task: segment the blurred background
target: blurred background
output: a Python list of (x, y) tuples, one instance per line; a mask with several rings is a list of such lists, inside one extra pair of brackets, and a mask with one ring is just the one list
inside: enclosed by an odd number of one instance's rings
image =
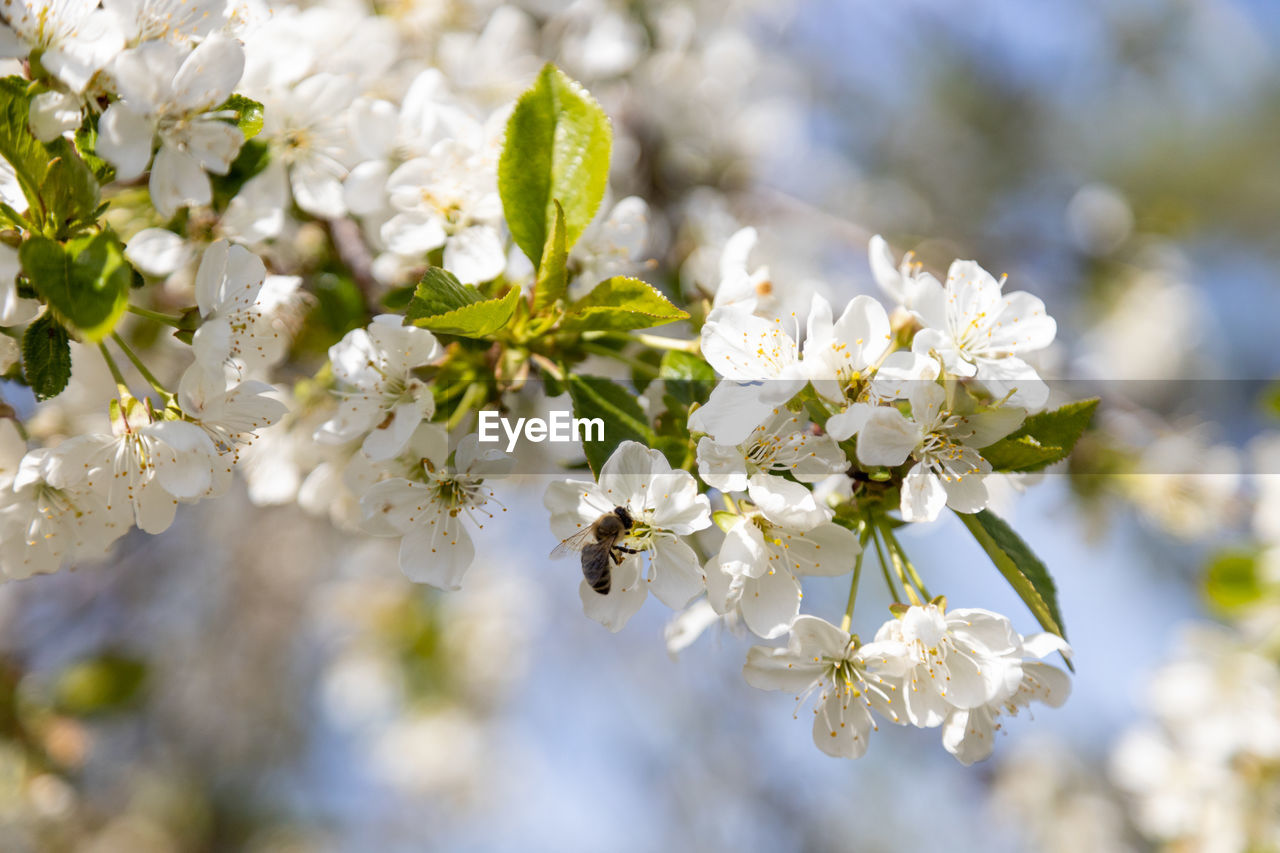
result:
[[(553, 546), (537, 481), (501, 494), (510, 511), (488, 525), (464, 591), (446, 595), (408, 583), (397, 569), (393, 544), (361, 538), (291, 506), (254, 506), (242, 484), (230, 498), (184, 508), (162, 537), (130, 533), (110, 563), (0, 587), (0, 851), (280, 851), (1015, 850), (1278, 849), (1278, 829), (1206, 840), (1168, 829), (1116, 752), (1127, 731), (1152, 716), (1151, 674), (1186, 648), (1188, 622), (1274, 635), (1276, 609), (1254, 607), (1280, 575), (1265, 575), (1266, 536), (1280, 528), (1256, 471), (1280, 475), (1280, 460), (1260, 461), (1278, 409), (1250, 395), (1279, 373), (1276, 215), (1280, 213), (1280, 5), (1268, 0), (942, 0), (767, 2), (474, 2), (399, 0), (376, 9), (504, 64), (447, 68), (455, 79), (513, 96), (551, 58), (590, 86), (619, 126), (613, 192), (650, 200), (652, 275), (688, 295), (715, 286), (719, 246), (743, 224), (761, 231), (752, 261), (768, 265), (779, 293), (824, 290), (836, 300), (872, 292), (866, 238), (877, 232), (939, 271), (954, 257), (971, 258), (1043, 298), (1059, 324), (1059, 342), (1041, 366), (1049, 376), (1107, 380), (1117, 391), (1071, 471), (1051, 473), (1001, 506), (1056, 576), (1077, 670), (1069, 703), (1008, 720), (991, 761), (965, 769), (943, 750), (936, 732), (881, 727), (865, 759), (846, 763), (818, 753), (791, 697), (749, 689), (739, 674), (750, 640), (715, 628), (673, 657), (662, 639), (670, 614), (652, 602), (617, 636), (581, 615), (575, 566), (544, 559)], [(1025, 634), (1035, 623), (957, 522), (944, 521), (904, 538), (930, 586), (953, 604), (1005, 612)], [(307, 280), (317, 302), (300, 343), (319, 353), (351, 325), (338, 310), (350, 283), (330, 273)], [(805, 611), (829, 617), (841, 611), (846, 590), (820, 581), (806, 588)], [(1268, 791), (1245, 814), (1276, 821), (1276, 763), (1248, 777)], [(887, 612), (871, 584), (854, 627), (869, 635)], [(1197, 389), (1247, 380), (1232, 406), (1208, 406)]]

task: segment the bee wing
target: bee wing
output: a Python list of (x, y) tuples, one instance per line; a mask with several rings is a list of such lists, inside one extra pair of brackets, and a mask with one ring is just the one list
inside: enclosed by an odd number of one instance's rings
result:
[(589, 526), (560, 542), (550, 554), (551, 558), (558, 559), (583, 550), (586, 546), (594, 543), (593, 527)]

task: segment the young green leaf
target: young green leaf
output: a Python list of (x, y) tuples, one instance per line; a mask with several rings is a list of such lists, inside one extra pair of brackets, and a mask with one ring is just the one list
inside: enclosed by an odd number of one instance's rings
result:
[(115, 178), (115, 167), (98, 156), (96, 152), (98, 141), (97, 120), (92, 111), (88, 111), (80, 127), (75, 134), (75, 146), (85, 163), (93, 173), (99, 184), (107, 184)]
[(674, 305), (654, 287), (637, 279), (618, 276), (603, 281), (584, 297), (570, 305), (559, 327), (565, 331), (581, 331), (590, 330), (623, 331), (650, 327), (689, 318), (688, 313)]
[(409, 320), (432, 316), (452, 311), (470, 304), (481, 302), (484, 298), (475, 287), (461, 284), (453, 274), (439, 267), (431, 267), (426, 272), (417, 285), (408, 303), (406, 315)]
[(28, 218), (38, 227), (53, 225), (58, 237), (63, 239), (94, 219), (99, 203), (98, 180), (69, 141), (59, 138), (46, 145), (37, 140), (29, 128), (30, 96), (27, 91), (28, 83), (17, 76), (0, 79), (0, 154), (12, 167), (19, 185), (29, 204)]
[(702, 403), (706, 402), (716, 381), (715, 371), (700, 357), (691, 353), (673, 350), (664, 353), (659, 368), (659, 378), (664, 380), (666, 389), (682, 406), (687, 407), (695, 402)]
[(30, 132), (28, 122), (29, 118), (30, 98), (26, 91), (28, 82), (18, 77), (0, 78), (0, 155), (12, 166), (18, 183), (37, 221), (43, 221), (43, 210), (39, 190), (48, 172), (49, 152)]
[(236, 126), (241, 130), (245, 140), (251, 139), (261, 131), (264, 123), (264, 108), (261, 103), (240, 94), (233, 94), (216, 110), (234, 113)]
[(1058, 606), (1056, 586), (1046, 567), (1009, 525), (987, 509), (975, 514), (956, 513), (988, 555), (1001, 573), (1027, 605), (1043, 628), (1065, 638), (1062, 617)]
[(123, 254), (123, 247), (110, 233), (104, 232), (75, 238), (63, 245), (38, 235), (30, 236), (19, 249), (19, 258), (23, 271), (34, 288), (63, 323), (72, 327), (85, 339), (96, 342), (107, 336), (127, 307), (132, 271)]
[(265, 171), (270, 161), (270, 150), (266, 144), (257, 140), (244, 143), (226, 175), (209, 174), (212, 187), (214, 207), (218, 210), (225, 210), (230, 202), (250, 180)]
[(1276, 590), (1280, 583), (1269, 581), (1260, 565), (1260, 555), (1255, 551), (1229, 550), (1220, 553), (1213, 557), (1206, 570), (1204, 582), (1204, 594), (1214, 609), (1223, 614), (1229, 616), (1264, 600), (1269, 592)]
[(505, 326), (515, 311), (520, 298), (520, 289), (512, 288), (504, 296), (467, 305), (449, 312), (412, 320), (413, 324), (437, 332), (473, 338), (480, 338), (493, 334)]
[(543, 68), (534, 86), (521, 96), (508, 122), (506, 138), (499, 165), (499, 189), (505, 215), (514, 240), (534, 264), (539, 267), (556, 216), (554, 202), (559, 201), (564, 214), (566, 251), (572, 248), (597, 211), (607, 184), (612, 132), (608, 117), (587, 91), (550, 63)]
[(91, 169), (81, 158), (72, 144), (65, 139), (60, 138), (46, 146), (49, 153), (48, 168), (40, 187), (40, 194), (49, 217), (55, 223), (59, 237), (63, 239), (96, 219), (100, 197), (98, 180)]
[(1057, 409), (1028, 417), (1018, 431), (981, 450), (983, 457), (988, 460), (996, 471), (1036, 471), (1067, 458), (1087, 427), (1099, 403), (1098, 397), (1067, 404)]
[(64, 712), (80, 716), (107, 714), (122, 710), (138, 700), (145, 688), (148, 671), (147, 664), (142, 660), (113, 653), (108, 653), (72, 665), (59, 674), (54, 685), (54, 696), (57, 707)]
[(539, 267), (534, 294), (533, 310), (535, 314), (543, 313), (558, 300), (565, 298), (567, 290), (567, 273), (566, 268), (567, 256), (564, 213), (559, 201), (553, 200), (554, 214), (551, 228)]
[(584, 453), (593, 472), (598, 476), (602, 467), (612, 453), (622, 441), (633, 440), (652, 445), (655, 437), (646, 417), (634, 395), (621, 385), (604, 378), (571, 375), (567, 378), (575, 418), (599, 418), (604, 422), (603, 441), (582, 442)]
[(23, 368), (26, 379), (38, 400), (46, 400), (59, 394), (67, 385), (71, 375), (71, 357), (68, 332), (46, 311), (26, 328), (22, 343)]
[(412, 324), (438, 332), (476, 338), (492, 334), (507, 324), (515, 310), (520, 298), (519, 288), (513, 288), (500, 298), (487, 299), (473, 286), (461, 284), (448, 270), (431, 267), (419, 283), (406, 309), (406, 320)]

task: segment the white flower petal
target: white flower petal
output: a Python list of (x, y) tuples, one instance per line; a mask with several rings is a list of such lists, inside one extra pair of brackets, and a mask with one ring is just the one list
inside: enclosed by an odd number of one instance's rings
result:
[(117, 180), (130, 180), (143, 173), (151, 159), (154, 127), (152, 120), (131, 110), (128, 106), (118, 102), (109, 106), (99, 119), (96, 153), (115, 167)]
[(799, 612), (802, 595), (799, 583), (787, 569), (779, 567), (778, 569), (764, 572), (760, 577), (744, 579), (741, 598), (739, 605), (746, 625), (754, 633), (766, 639), (776, 638), (786, 633)]
[(895, 408), (889, 407), (876, 407), (865, 419), (857, 434), (857, 455), (860, 462), (867, 465), (881, 465), (894, 466), (901, 465), (918, 445), (921, 439), (920, 427)]
[(819, 506), (809, 488), (774, 475), (757, 473), (748, 480), (748, 493), (751, 499), (770, 522), (793, 530), (808, 531), (831, 518), (831, 510), (824, 506)]
[(126, 245), (125, 255), (132, 265), (145, 274), (155, 276), (167, 276), (186, 264), (192, 255), (187, 243), (183, 238), (171, 231), (161, 228), (147, 228), (134, 235)]
[(213, 198), (210, 183), (198, 160), (189, 154), (166, 145), (157, 153), (151, 173), (149, 188), (153, 204), (162, 217), (167, 218), (173, 215), (178, 209), (191, 205), (201, 206), (209, 204)]
[(618, 632), (640, 608), (647, 595), (648, 585), (641, 575), (641, 565), (639, 555), (630, 555), (620, 564), (612, 567), (610, 592), (605, 595), (598, 594), (583, 579), (579, 589), (585, 614), (613, 632)]
[(681, 609), (696, 595), (705, 590), (705, 580), (696, 555), (690, 546), (676, 538), (660, 537), (655, 540), (650, 555), (650, 577), (647, 581), (653, 594), (666, 605), (674, 609)]
[(445, 268), (452, 272), (463, 284), (477, 284), (492, 280), (502, 273), (506, 265), (506, 253), (497, 230), (489, 225), (477, 225), (459, 231), (448, 239), (443, 258)]

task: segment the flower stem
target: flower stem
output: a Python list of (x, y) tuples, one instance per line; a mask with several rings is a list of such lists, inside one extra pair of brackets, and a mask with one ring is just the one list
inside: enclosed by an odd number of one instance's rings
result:
[(112, 338), (122, 351), (152, 388), (164, 395), (170, 395), (170, 391), (154, 376), (118, 333), (112, 332)]
[(860, 536), (860, 544), (861, 548), (856, 558), (848, 599), (841, 625), (843, 631), (848, 632), (851, 626), (859, 584), (866, 544), (872, 528), (869, 524), (864, 523)]
[(176, 328), (181, 329), (183, 328), (182, 318), (175, 316), (166, 314), (131, 304), (128, 307), (128, 311), (138, 316)]
[(882, 529), (886, 539), (886, 543), (892, 553), (896, 553), (905, 567), (907, 573), (925, 601), (933, 600), (922, 580), (893, 531), (887, 520)]
[(638, 342), (655, 349), (674, 350), (696, 354), (700, 353), (700, 340), (684, 340), (643, 333), (635, 333), (630, 336)]
[(916, 589), (908, 579), (904, 570), (902, 561), (897, 551), (890, 545), (886, 545), (895, 570), (911, 603), (916, 606), (922, 605), (921, 593)]
[(633, 358), (613, 349), (595, 344), (584, 342), (581, 346), (585, 352), (613, 359), (654, 377), (658, 376), (658, 368), (654, 365)]
[(880, 541), (876, 526), (869, 523), (871, 530), (871, 538), (874, 543), (884, 579), (888, 589), (894, 602), (902, 602), (904, 597), (898, 590), (889, 571), (889, 562), (885, 557)]
[(446, 421), (446, 428), (451, 430), (457, 427), (479, 401), (487, 392), (483, 384), (477, 382), (469, 385), (454, 410)]
[(556, 365), (556, 363), (547, 357), (537, 353), (530, 353), (530, 358), (540, 369), (559, 382), (564, 382), (566, 378), (566, 372)]
[(118, 387), (128, 390), (127, 384), (118, 365), (106, 347), (104, 343), (99, 343), (99, 349)]

